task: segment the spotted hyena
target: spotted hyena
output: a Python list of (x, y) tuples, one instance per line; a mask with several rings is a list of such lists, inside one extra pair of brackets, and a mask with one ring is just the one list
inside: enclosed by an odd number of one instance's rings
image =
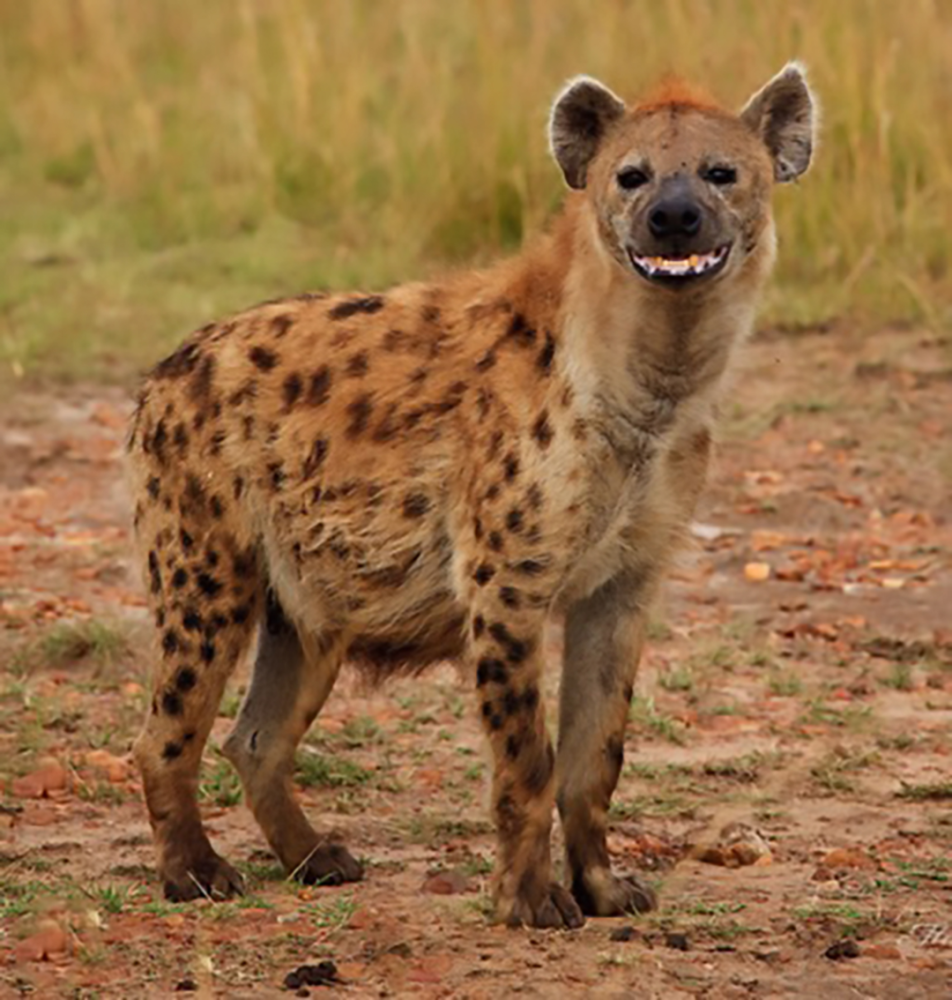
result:
[[(606, 842), (607, 809), (622, 766), (625, 723), (649, 605), (703, 487), (719, 390), (732, 355), (751, 328), (756, 298), (774, 257), (771, 190), (805, 172), (812, 155), (814, 104), (800, 67), (791, 63), (736, 115), (682, 84), (670, 83), (631, 108), (593, 78), (576, 78), (557, 97), (550, 117), (551, 148), (572, 193), (548, 233), (499, 266), (376, 294), (311, 294), (266, 304), (199, 330), (146, 378), (130, 435), (137, 527), (158, 634), (154, 696), (136, 749), (166, 893), (172, 899), (239, 892), (241, 877), (211, 848), (195, 801), (199, 762), (227, 679), (258, 635), (253, 681), (224, 751), (240, 773), (248, 803), (283, 866), (305, 881), (360, 879), (362, 867), (345, 848), (314, 831), (291, 792), (294, 750), (326, 700), (344, 660), (369, 663), (380, 673), (458, 656), (467, 666), (494, 758), (492, 807), (498, 831), (497, 915), (508, 924), (577, 927), (585, 914), (607, 915), (653, 907), (653, 894), (638, 878), (612, 873)], [(565, 621), (558, 748), (549, 743), (541, 695), (544, 625), (555, 614)], [(567, 848), (567, 889), (553, 879), (549, 835), (557, 803)]]

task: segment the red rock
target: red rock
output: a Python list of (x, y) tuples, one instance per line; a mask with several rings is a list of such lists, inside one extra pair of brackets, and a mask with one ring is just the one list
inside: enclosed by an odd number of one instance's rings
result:
[(447, 895), (466, 892), (469, 887), (469, 881), (459, 870), (450, 870), (432, 874), (425, 880), (422, 886), (422, 891), (434, 894)]
[(22, 798), (44, 798), (67, 789), (69, 780), (68, 772), (56, 762), (48, 762), (27, 775), (13, 780), (12, 785), (13, 794)]
[(830, 851), (823, 857), (821, 864), (825, 867), (832, 870), (847, 868), (856, 869), (873, 870), (877, 868), (876, 862), (861, 850), (853, 848), (838, 848)]
[(23, 962), (48, 960), (53, 957), (70, 953), (70, 939), (68, 933), (57, 921), (50, 919), (42, 920), (37, 926), (37, 930), (33, 934), (17, 943), (14, 950), (17, 961)]

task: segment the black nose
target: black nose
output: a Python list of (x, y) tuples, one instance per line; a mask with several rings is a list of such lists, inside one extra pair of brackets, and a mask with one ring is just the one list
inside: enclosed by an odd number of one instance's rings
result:
[(697, 202), (687, 194), (678, 194), (662, 198), (651, 208), (648, 218), (648, 224), (652, 234), (659, 239), (683, 236), (691, 237), (697, 234), (701, 225), (701, 211)]

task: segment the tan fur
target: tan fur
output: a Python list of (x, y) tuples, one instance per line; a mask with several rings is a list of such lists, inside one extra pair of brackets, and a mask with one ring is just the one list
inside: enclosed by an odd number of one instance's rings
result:
[[(289, 789), (294, 748), (327, 697), (343, 657), (371, 662), (380, 672), (451, 656), (465, 656), (480, 696), (480, 712), (495, 755), (494, 810), (499, 830), (498, 915), (511, 924), (578, 926), (584, 912), (604, 914), (654, 905), (649, 889), (610, 873), (605, 837), (607, 810), (621, 764), (625, 718), (648, 604), (703, 485), (719, 387), (733, 351), (751, 327), (756, 295), (774, 255), (769, 203), (774, 167), (755, 125), (708, 105), (656, 102), (622, 115), (608, 91), (585, 90), (605, 130), (578, 129), (571, 87), (553, 115), (553, 146), (585, 189), (571, 195), (553, 229), (510, 262), (434, 284), (401, 286), (381, 296), (310, 295), (264, 305), (200, 331), (151, 373), (143, 388), (130, 438), (138, 530), (161, 641), (153, 705), (136, 748), (167, 892), (175, 898), (240, 890), (239, 876), (210, 848), (194, 798), (199, 761), (226, 679), (259, 629), (255, 679), (226, 750), (241, 774), (250, 804), (280, 860), (305, 880), (360, 877), (360, 867), (341, 846), (324, 842), (310, 827)], [(693, 289), (659, 288), (634, 272), (623, 248), (638, 235), (643, 204), (618, 189), (615, 173), (629, 158), (650, 159), (657, 178), (695, 169), (712, 155), (736, 163), (739, 179), (729, 192), (694, 183), (718, 236), (734, 241), (726, 269)], [(567, 632), (558, 760), (548, 740), (540, 695), (543, 628), (553, 612), (565, 615)], [(572, 893), (551, 881), (549, 836), (556, 791), (567, 840)]]

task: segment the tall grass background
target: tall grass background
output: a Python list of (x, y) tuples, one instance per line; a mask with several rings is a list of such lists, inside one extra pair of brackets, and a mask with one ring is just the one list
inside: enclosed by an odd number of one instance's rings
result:
[(807, 323), (842, 315), (864, 324), (907, 318), (944, 328), (952, 324), (952, 6), (948, 0), (653, 0), (148, 0), (0, 0), (0, 376), (124, 377), (212, 315), (262, 298), (322, 286), (376, 287), (513, 250), (557, 209), (563, 184), (547, 153), (544, 127), (550, 100), (565, 78), (581, 71), (596, 75), (630, 98), (670, 70), (697, 79), (730, 106), (737, 106), (792, 56), (805, 60), (823, 107), (822, 139), (814, 167), (796, 187), (777, 191), (781, 260), (763, 322)]

